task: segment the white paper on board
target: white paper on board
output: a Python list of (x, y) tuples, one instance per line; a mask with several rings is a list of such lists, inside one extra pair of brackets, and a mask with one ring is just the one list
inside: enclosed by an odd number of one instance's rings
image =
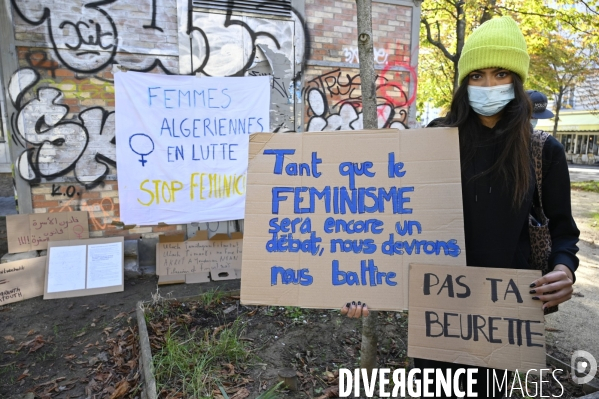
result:
[(114, 243), (89, 245), (87, 257), (88, 264), (87, 273), (87, 288), (98, 288), (115, 286), (122, 284), (122, 260), (123, 256), (122, 251), (122, 243), (116, 242)]
[(78, 290), (86, 288), (86, 245), (79, 245), (75, 246), (51, 247), (49, 251), (48, 272), (48, 293)]

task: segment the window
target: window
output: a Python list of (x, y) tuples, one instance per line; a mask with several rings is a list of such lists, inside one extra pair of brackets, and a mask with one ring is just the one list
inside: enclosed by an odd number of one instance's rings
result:
[(194, 9), (213, 10), (232, 12), (232, 14), (241, 13), (248, 13), (259, 14), (267, 16), (291, 17), (291, 0), (192, 0), (192, 5)]

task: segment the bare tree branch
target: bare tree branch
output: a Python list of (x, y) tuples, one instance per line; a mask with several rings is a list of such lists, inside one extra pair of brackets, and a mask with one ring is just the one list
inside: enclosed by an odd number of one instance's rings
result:
[(585, 6), (587, 10), (594, 14), (599, 15), (599, 12), (596, 11), (589, 6), (586, 1), (582, 0), (580, 0)]
[(420, 21), (426, 26), (427, 41), (434, 46), (438, 48), (442, 51), (446, 58), (447, 58), (453, 62), (456, 62), (455, 55), (451, 54), (441, 42), (432, 38), (430, 26), (429, 22), (425, 19), (424, 18)]

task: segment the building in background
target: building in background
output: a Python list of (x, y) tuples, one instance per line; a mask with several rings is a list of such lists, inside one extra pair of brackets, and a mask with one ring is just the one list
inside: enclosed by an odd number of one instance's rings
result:
[[(596, 165), (599, 160), (599, 93), (595, 78), (569, 91), (560, 111), (556, 137), (562, 144), (566, 153), (566, 157), (569, 162), (576, 164)], [(538, 120), (537, 128), (553, 134), (555, 118)], [(549, 95), (548, 109), (555, 109), (555, 104)]]

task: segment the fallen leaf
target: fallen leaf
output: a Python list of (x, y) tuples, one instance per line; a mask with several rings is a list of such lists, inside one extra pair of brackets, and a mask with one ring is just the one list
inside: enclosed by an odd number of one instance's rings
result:
[(77, 338), (79, 337), (83, 337), (81, 336), (85, 335), (85, 333), (87, 332), (83, 331), (82, 332), (74, 336), (77, 337)]
[(116, 316), (114, 318), (115, 320), (123, 317), (127, 316), (127, 313), (126, 312), (122, 312), (120, 313)]
[(232, 395), (230, 399), (243, 399), (249, 396), (250, 394), (249, 390), (245, 388), (240, 388), (233, 396)]
[(27, 336), (33, 335), (35, 332), (36, 331), (32, 329), (28, 331)]
[(11, 342), (11, 343), (15, 341), (14, 337), (9, 335), (5, 336), (4, 335), (4, 339), (9, 342)]
[(15, 354), (18, 352), (16, 351), (6, 351), (2, 353), (6, 354)]
[(124, 397), (124, 395), (128, 392), (130, 388), (129, 384), (126, 380), (122, 380), (117, 384), (113, 393), (111, 394), (110, 399), (118, 399)]
[(326, 388), (323, 394), (317, 398), (315, 399), (320, 399), (337, 398), (339, 394), (339, 387), (337, 386), (332, 387)]
[(226, 374), (231, 375), (235, 374), (235, 368), (232, 364), (228, 363), (226, 364), (223, 365), (223, 366), (226, 370), (223, 372)]

